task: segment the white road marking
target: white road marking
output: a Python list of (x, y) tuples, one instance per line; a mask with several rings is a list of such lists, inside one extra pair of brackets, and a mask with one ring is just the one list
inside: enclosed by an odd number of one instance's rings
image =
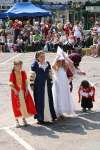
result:
[(14, 125), (9, 127), (8, 126), (2, 127), (1, 126), (0, 130), (4, 130), (14, 128), (15, 126)]
[(86, 63), (91, 64), (95, 64), (93, 63), (97, 64), (100, 64), (100, 62), (94, 62), (96, 61), (92, 62), (86, 62), (88, 61), (81, 63), (83, 64), (88, 64)]
[(12, 57), (1, 63), (0, 64), (0, 65), (4, 65), (10, 61), (16, 58), (17, 57), (18, 57), (23, 54), (21, 53), (19, 54), (18, 54)]
[(93, 124), (100, 125), (100, 121), (94, 121), (90, 119), (88, 119), (84, 117), (77, 117), (83, 120)]
[(4, 131), (14, 138), (17, 142), (23, 146), (26, 150), (35, 150), (35, 148), (30, 145), (19, 136), (13, 131), (10, 129), (5, 129)]

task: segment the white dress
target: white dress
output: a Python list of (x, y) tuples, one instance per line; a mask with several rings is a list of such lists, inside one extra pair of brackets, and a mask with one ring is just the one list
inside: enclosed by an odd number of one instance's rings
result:
[[(51, 122), (52, 122), (52, 119), (50, 111), (49, 102), (48, 92), (47, 87), (47, 82), (46, 80), (45, 87), (45, 96), (44, 109), (44, 121)], [(42, 64), (44, 65), (39, 64), (39, 68), (40, 66), (45, 72), (46, 67), (47, 69), (48, 64), (46, 63)]]
[(52, 122), (52, 119), (50, 111), (49, 103), (49, 99), (47, 89), (47, 82), (46, 80), (45, 89), (45, 101), (44, 114), (44, 121), (51, 122)]
[(58, 71), (54, 71), (53, 84), (52, 90), (54, 103), (54, 106), (57, 116), (58, 117), (64, 114), (65, 113), (71, 115), (69, 114), (74, 114), (75, 109), (73, 100), (71, 96), (70, 90), (69, 83), (65, 70), (62, 68), (61, 67)]

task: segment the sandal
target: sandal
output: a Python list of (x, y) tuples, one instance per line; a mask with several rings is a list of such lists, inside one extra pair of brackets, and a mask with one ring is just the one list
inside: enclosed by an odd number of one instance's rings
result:
[(28, 126), (27, 121), (26, 122), (25, 118), (23, 118), (23, 126), (26, 126), (24, 127)]
[(20, 121), (16, 120), (16, 128), (19, 128), (20, 126), (19, 122)]

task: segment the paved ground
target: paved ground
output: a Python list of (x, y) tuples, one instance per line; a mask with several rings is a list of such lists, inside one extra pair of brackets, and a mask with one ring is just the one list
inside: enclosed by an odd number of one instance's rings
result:
[[(13, 114), (11, 109), (10, 90), (10, 89), (7, 84), (9, 79), (9, 74), (12, 68), (12, 65), (13, 59), (18, 58), (22, 59), (24, 63), (24, 67), (28, 74), (33, 57), (34, 53), (22, 54), (11, 54), (7, 53), (5, 54), (0, 54), (0, 108), (0, 150), (18, 150), (16, 149), (23, 150), (71, 150), (75, 149), (80, 150), (99, 150), (100, 140), (100, 68), (100, 58), (92, 58), (88, 56), (84, 57), (80, 66), (87, 74), (86, 76), (75, 76), (74, 81), (74, 85), (73, 96), (75, 103), (76, 107), (76, 111), (78, 115), (76, 118), (67, 118), (62, 122), (47, 126), (40, 126), (34, 123), (34, 122), (33, 118), (28, 119), (28, 120), (30, 124), (27, 128), (23, 127), (19, 128), (21, 129), (17, 129), (13, 126), (15, 125)], [(79, 105), (77, 102), (77, 89), (82, 79), (88, 79), (95, 84), (96, 88), (96, 102), (94, 103), (94, 107), (93, 112), (85, 114), (81, 113), (80, 103)], [(54, 54), (47, 54), (47, 58), (52, 64), (52, 62), (54, 58)]]

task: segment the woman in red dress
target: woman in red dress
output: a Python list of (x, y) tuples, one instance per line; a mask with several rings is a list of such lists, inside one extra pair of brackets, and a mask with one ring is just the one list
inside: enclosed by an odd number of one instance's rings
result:
[(23, 123), (24, 127), (25, 125), (26, 127), (27, 123), (25, 118), (33, 115), (36, 115), (36, 110), (35, 105), (28, 89), (27, 78), (25, 71), (22, 70), (22, 63), (23, 65), (22, 61), (21, 61), (17, 60), (19, 61), (14, 61), (14, 66), (12, 71), (10, 75), (10, 84), (11, 90), (12, 106), (13, 110), (16, 121), (16, 126), (18, 127), (20, 126), (18, 118), (21, 117), (22, 117)]

